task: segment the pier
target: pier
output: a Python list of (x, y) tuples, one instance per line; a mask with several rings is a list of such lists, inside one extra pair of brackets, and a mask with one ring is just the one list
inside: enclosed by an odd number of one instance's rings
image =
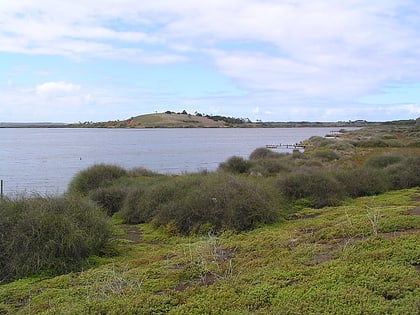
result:
[(267, 147), (265, 148), (272, 149), (304, 149), (308, 146), (307, 145), (301, 144), (270, 144), (265, 146)]

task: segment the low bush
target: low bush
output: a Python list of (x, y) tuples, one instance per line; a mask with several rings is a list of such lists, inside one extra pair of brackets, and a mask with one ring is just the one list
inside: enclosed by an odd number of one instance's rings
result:
[(126, 222), (133, 223), (142, 223), (151, 221), (156, 216), (158, 212), (162, 213), (162, 207), (169, 210), (168, 206), (172, 201), (181, 200), (186, 193), (187, 193), (191, 186), (198, 185), (200, 176), (186, 175), (182, 176), (170, 176), (136, 185), (129, 191), (123, 208), (121, 212), (121, 216)]
[(365, 148), (372, 147), (389, 147), (389, 144), (384, 140), (380, 138), (371, 138), (367, 139), (363, 139), (356, 141), (351, 141), (351, 145), (352, 144), (356, 147), (361, 147)]
[(388, 153), (384, 153), (386, 154), (375, 155), (371, 157), (366, 161), (365, 166), (367, 167), (380, 168), (384, 168), (388, 166), (399, 162), (405, 159), (405, 156), (401, 154)]
[(92, 200), (96, 202), (101, 208), (105, 210), (108, 215), (111, 216), (118, 211), (121, 210), (125, 199), (127, 195), (127, 187), (120, 185), (116, 185), (112, 186), (106, 187), (101, 187), (94, 190), (90, 191), (88, 197)]
[(127, 171), (121, 167), (114, 165), (98, 164), (90, 167), (78, 173), (72, 180), (69, 185), (69, 192), (81, 194), (86, 196), (91, 191), (98, 188), (106, 186), (112, 185), (113, 181), (127, 175)]
[(244, 173), (248, 172), (251, 166), (251, 162), (241, 157), (237, 156), (234, 156), (229, 158), (226, 162), (220, 163), (219, 168), (220, 170), (238, 174)]
[(339, 204), (341, 200), (345, 197), (345, 192), (342, 185), (335, 178), (335, 177), (323, 170), (309, 169), (305, 169), (280, 177), (277, 181), (277, 185), (281, 193), (288, 201), (293, 202), (297, 201), (300, 199), (306, 199), (305, 203), (317, 208), (320, 208), (326, 206), (333, 206)]
[(341, 140), (327, 146), (330, 150), (344, 151), (351, 152), (354, 148), (354, 144), (353, 146), (350, 142), (343, 140)]
[(185, 175), (177, 177), (168, 177), (164, 180), (138, 188), (129, 193), (123, 210), (120, 215), (129, 223), (152, 222), (158, 226), (170, 226), (183, 234), (187, 234), (199, 232), (229, 230), (241, 231), (250, 229), (257, 225), (272, 222), (277, 219), (278, 213), (275, 194), (271, 188), (259, 183), (255, 182), (253, 178), (246, 178), (220, 173), (215, 173), (200, 176), (192, 175)]
[(249, 169), (250, 174), (254, 175), (258, 175), (267, 176), (276, 175), (280, 173), (285, 173), (289, 172), (292, 167), (291, 163), (282, 159), (263, 159), (255, 162), (253, 166)]
[(318, 136), (313, 136), (308, 139), (308, 140), (310, 144), (316, 148), (324, 147), (328, 145), (334, 144), (336, 141), (336, 140)]
[(346, 193), (349, 197), (353, 198), (378, 194), (386, 191), (391, 187), (383, 171), (378, 169), (368, 168), (364, 168), (344, 169), (340, 170), (336, 170), (335, 175), (336, 179), (340, 182), (344, 189)]
[(4, 282), (21, 277), (42, 273), (57, 274), (78, 270), (88, 256), (100, 254), (107, 243), (110, 233), (110, 224), (103, 211), (87, 200), (67, 196), (58, 198), (48, 197), (37, 197), (0, 200), (0, 282)]
[(267, 148), (262, 147), (256, 149), (250, 154), (249, 158), (250, 160), (267, 159), (273, 159), (282, 157), (286, 155), (285, 153), (281, 153), (275, 152)]
[(159, 174), (143, 167), (136, 167), (134, 168), (129, 170), (127, 174), (129, 176), (136, 177), (145, 176), (147, 177), (156, 176)]
[(327, 149), (328, 150), (319, 150), (314, 153), (314, 157), (321, 159), (323, 161), (330, 161), (337, 160), (341, 157), (335, 151)]
[(413, 187), (420, 186), (420, 156), (408, 156), (398, 162), (393, 164), (389, 166), (384, 170), (387, 177), (391, 185), (391, 189), (398, 189), (409, 188)]

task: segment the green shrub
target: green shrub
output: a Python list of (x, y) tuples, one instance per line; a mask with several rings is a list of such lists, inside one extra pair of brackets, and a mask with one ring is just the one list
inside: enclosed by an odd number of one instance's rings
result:
[[(419, 148), (420, 146), (420, 139), (415, 139), (417, 140), (413, 140), (409, 142), (407, 146), (410, 147), (414, 147)], [(420, 135), (419, 136), (420, 138)]]
[(335, 151), (326, 149), (328, 150), (319, 150), (314, 153), (314, 157), (321, 159), (323, 161), (329, 161), (338, 160), (340, 157)]
[(128, 194), (127, 199), (121, 214), (124, 220), (131, 223), (152, 222), (159, 226), (170, 226), (177, 229), (179, 233), (186, 234), (209, 230), (219, 231), (229, 229), (239, 231), (247, 230), (261, 223), (273, 222), (278, 216), (275, 199), (275, 195), (269, 187), (254, 182), (252, 178), (247, 179), (221, 173), (199, 175), (186, 175), (166, 178), (146, 186), (139, 187)]
[(400, 161), (389, 166), (384, 170), (389, 180), (392, 189), (398, 189), (409, 188), (413, 187), (420, 186), (420, 156), (408, 156)]
[(379, 138), (370, 138), (368, 139), (363, 139), (356, 141), (352, 141), (351, 143), (356, 147), (365, 147), (363, 148), (372, 147), (387, 147), (389, 146), (387, 142)]
[(267, 148), (262, 147), (256, 149), (250, 154), (249, 158), (250, 160), (267, 159), (279, 158), (286, 155), (287, 154), (275, 152)]
[(74, 193), (78, 193), (86, 196), (90, 191), (101, 187), (111, 185), (115, 180), (127, 175), (127, 171), (121, 167), (114, 165), (98, 164), (90, 167), (78, 173), (72, 180), (69, 185), (69, 192)]
[(243, 173), (247, 173), (251, 166), (251, 163), (243, 158), (238, 156), (234, 156), (229, 158), (226, 162), (220, 163), (219, 168), (221, 170), (229, 172), (238, 174)]
[(155, 217), (158, 212), (162, 212), (162, 207), (168, 208), (171, 201), (184, 198), (182, 197), (187, 193), (191, 186), (198, 184), (200, 176), (186, 175), (182, 176), (169, 176), (145, 183), (137, 185), (128, 192), (121, 215), (126, 222), (133, 223), (142, 223), (151, 221)]
[(261, 160), (255, 161), (253, 165), (249, 170), (250, 174), (256, 174), (266, 176), (275, 175), (281, 173), (285, 173), (289, 172), (291, 167), (292, 167), (291, 163), (282, 159), (263, 159)]
[(293, 202), (303, 198), (310, 201), (312, 206), (317, 208), (336, 205), (343, 199), (345, 195), (343, 187), (331, 174), (329, 174), (324, 170), (305, 169), (279, 178), (277, 184), (283, 196), (288, 200)]
[(16, 200), (6, 199), (0, 200), (0, 282), (8, 281), (17, 278), (40, 273), (61, 274), (79, 269), (87, 256), (100, 254), (107, 243), (110, 233), (110, 225), (104, 213), (92, 203), (85, 200), (72, 197), (62, 197), (58, 198), (46, 197), (38, 197), (26, 198), (22, 197)]
[(368, 168), (364, 168), (358, 168), (352, 169), (338, 170), (335, 172), (335, 176), (339, 182), (343, 185), (344, 189), (349, 197), (355, 198), (357, 197), (373, 195), (385, 192), (391, 187), (383, 171), (379, 169)]
[(159, 174), (148, 169), (141, 167), (136, 167), (134, 168), (129, 170), (127, 175), (129, 176), (136, 177), (144, 176), (148, 177), (155, 176), (159, 175)]
[(111, 216), (118, 211), (121, 210), (125, 199), (127, 195), (127, 187), (114, 185), (109, 187), (101, 187), (94, 190), (90, 191), (89, 195), (89, 199), (95, 201), (100, 207), (104, 209), (109, 216)]
[(328, 145), (334, 144), (336, 141), (336, 140), (318, 136), (313, 136), (308, 139), (308, 140), (313, 146), (317, 148), (324, 147)]
[(354, 149), (354, 145), (347, 141), (341, 140), (327, 146), (328, 149), (340, 151), (345, 151), (349, 152), (353, 150)]
[(405, 156), (401, 154), (389, 153), (383, 153), (385, 154), (375, 155), (373, 156), (368, 159), (365, 164), (366, 167), (380, 168), (384, 168), (388, 166), (399, 162), (405, 159)]

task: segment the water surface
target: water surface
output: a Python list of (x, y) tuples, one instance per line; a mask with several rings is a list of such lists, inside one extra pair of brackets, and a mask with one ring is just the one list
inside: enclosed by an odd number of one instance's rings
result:
[(221, 162), (234, 155), (246, 158), (257, 148), (270, 144), (295, 144), (314, 135), (324, 136), (333, 130), (337, 130), (341, 128), (268, 128), (240, 129), (233, 128), (201, 129), (197, 128), (189, 129), (85, 129), (53, 128), (0, 128), (0, 177), (4, 182), (4, 191), (6, 195), (21, 193), (38, 193), (59, 194), (65, 191), (72, 177), (79, 171), (96, 163), (107, 163), (119, 165), (127, 169), (140, 166), (161, 173), (171, 173), (194, 172), (202, 170), (215, 170)]

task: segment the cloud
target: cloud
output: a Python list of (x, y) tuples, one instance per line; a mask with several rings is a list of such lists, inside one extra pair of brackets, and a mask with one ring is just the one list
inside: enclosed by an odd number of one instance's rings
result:
[(125, 0), (117, 5), (112, 1), (87, 1), (77, 0), (58, 6), (56, 1), (49, 0), (36, 3), (28, 1), (13, 1), (17, 4), (0, 3), (0, 49), (25, 53), (56, 54), (77, 58), (96, 56), (103, 58), (122, 58), (143, 63), (177, 63), (189, 60), (195, 52), (206, 57), (217, 66), (221, 72), (237, 81), (239, 85), (252, 89), (277, 89), (313, 95), (325, 95), (332, 91), (339, 96), (358, 95), (375, 88), (386, 80), (398, 80), (420, 76), (420, 70), (416, 61), (420, 56), (420, 42), (417, 33), (420, 23), (415, 17), (420, 5), (413, 1), (402, 2), (349, 0), (340, 2), (328, 0), (302, 1), (215, 0), (210, 2), (184, 1), (157, 1), (142, 3), (132, 0)]
[(77, 92), (82, 88), (78, 85), (77, 85), (60, 81), (61, 82), (47, 82), (39, 85), (35, 88), (37, 96), (38, 95), (44, 97), (48, 97), (65, 95), (69, 95), (73, 93)]
[[(117, 2), (110, 0), (73, 0), (64, 4), (56, 0), (32, 1), (31, 0), (0, 1), (0, 51), (30, 55), (56, 55), (87, 62), (98, 58), (109, 61), (122, 60), (139, 66), (160, 64), (169, 65), (181, 63), (194, 67), (206, 67), (214, 69), (224, 76), (236, 88), (244, 92), (242, 96), (217, 100), (202, 94), (203, 104), (214, 104), (221, 113), (228, 102), (239, 111), (244, 108), (252, 114), (258, 103), (258, 116), (269, 112), (279, 116), (286, 112), (297, 117), (306, 116), (340, 117), (345, 114), (370, 113), (354, 100), (376, 92), (385, 85), (395, 82), (407, 83), (420, 81), (420, 19), (420, 2), (413, 0), (400, 1), (330, 0), (228, 0), (196, 1), (158, 0), (150, 1), (122, 0)], [(79, 95), (82, 103), (101, 103), (100, 99), (90, 91), (82, 95), (82, 87), (52, 78), (50, 82), (38, 85), (35, 90), (38, 96), (51, 97)], [(150, 104), (165, 100), (168, 90), (162, 90), (162, 95), (153, 95)], [(405, 110), (416, 113), (417, 104)]]

